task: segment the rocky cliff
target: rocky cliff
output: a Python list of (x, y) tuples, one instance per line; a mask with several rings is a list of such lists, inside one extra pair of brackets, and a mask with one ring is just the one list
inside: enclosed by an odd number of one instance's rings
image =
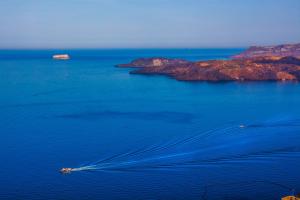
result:
[[(254, 53), (249, 50), (235, 57), (231, 60), (216, 60), (192, 62), (179, 59), (155, 58), (144, 58), (135, 60), (130, 63), (118, 65), (118, 67), (133, 67), (137, 68), (130, 73), (135, 74), (160, 74), (172, 77), (178, 80), (191, 81), (296, 81), (300, 80), (300, 58), (296, 57), (298, 49), (294, 46), (295, 52), (291, 51), (289, 53), (281, 50), (285, 54), (281, 54), (276, 50), (274, 50), (275, 53), (265, 53), (272, 51), (270, 49), (263, 52), (259, 51), (263, 56), (258, 56), (258, 50)], [(268, 49), (267, 47), (257, 48), (258, 49)], [(290, 45), (281, 45), (286, 47)], [(275, 49), (279, 47), (277, 45)]]
[(241, 53), (241, 54), (233, 56), (234, 59), (240, 59), (258, 57), (263, 57), (267, 56), (280, 57), (291, 56), (300, 58), (300, 43), (296, 44), (289, 44), (274, 46), (255, 46), (251, 47), (244, 52)]
[(153, 57), (155, 58), (142, 58), (134, 60), (130, 63), (126, 64), (120, 64), (116, 66), (121, 67), (158, 67), (162, 66), (173, 65), (184, 64), (189, 63), (188, 61), (180, 59), (170, 59), (158, 57)]

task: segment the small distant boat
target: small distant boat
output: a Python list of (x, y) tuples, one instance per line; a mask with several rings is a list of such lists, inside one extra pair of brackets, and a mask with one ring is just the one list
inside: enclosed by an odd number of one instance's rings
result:
[(53, 55), (53, 59), (62, 60), (66, 60), (70, 59), (70, 56), (67, 54), (56, 54), (58, 55)]
[(63, 168), (59, 171), (63, 174), (68, 174), (72, 172), (73, 170), (73, 168)]

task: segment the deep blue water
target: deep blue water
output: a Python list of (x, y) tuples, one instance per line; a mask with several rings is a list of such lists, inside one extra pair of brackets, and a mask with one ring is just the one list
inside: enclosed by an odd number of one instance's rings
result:
[[(226, 59), (243, 49), (167, 49), (165, 50), (84, 50), (0, 51), (0, 180), (0, 199), (232, 199), (254, 199), (260, 196), (264, 199), (280, 199), (281, 196), (290, 194), (288, 187), (300, 192), (300, 84), (294, 83), (259, 82), (231, 83), (183, 82), (160, 76), (129, 75), (130, 69), (115, 68), (114, 65), (128, 62), (133, 59), (141, 57), (164, 56), (191, 60), (214, 59)], [(63, 175), (57, 171), (62, 167), (77, 167), (82, 164), (118, 154), (158, 144), (164, 145), (171, 141), (177, 141), (211, 129), (232, 126), (237, 126), (241, 124), (254, 124), (254, 126), (210, 134), (206, 137), (200, 137), (195, 141), (175, 150), (176, 152), (197, 151), (197, 165), (168, 169), (157, 169), (147, 170), (137, 164), (138, 170), (130, 170), (87, 172), (79, 172)], [(56, 61), (51, 59), (52, 53), (70, 53), (72, 59), (67, 61)]]

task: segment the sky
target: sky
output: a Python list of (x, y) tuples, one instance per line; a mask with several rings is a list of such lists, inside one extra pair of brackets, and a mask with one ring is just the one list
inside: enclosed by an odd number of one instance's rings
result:
[(186, 48), (245, 47), (253, 45), (268, 45), (300, 42), (300, 0), (0, 0), (0, 49), (80, 48)]

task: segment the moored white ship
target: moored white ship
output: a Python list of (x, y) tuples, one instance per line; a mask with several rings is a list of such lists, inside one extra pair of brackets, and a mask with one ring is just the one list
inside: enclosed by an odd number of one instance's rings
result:
[(70, 57), (68, 54), (56, 54), (58, 55), (53, 55), (53, 59), (63, 60), (67, 60), (71, 58)]

